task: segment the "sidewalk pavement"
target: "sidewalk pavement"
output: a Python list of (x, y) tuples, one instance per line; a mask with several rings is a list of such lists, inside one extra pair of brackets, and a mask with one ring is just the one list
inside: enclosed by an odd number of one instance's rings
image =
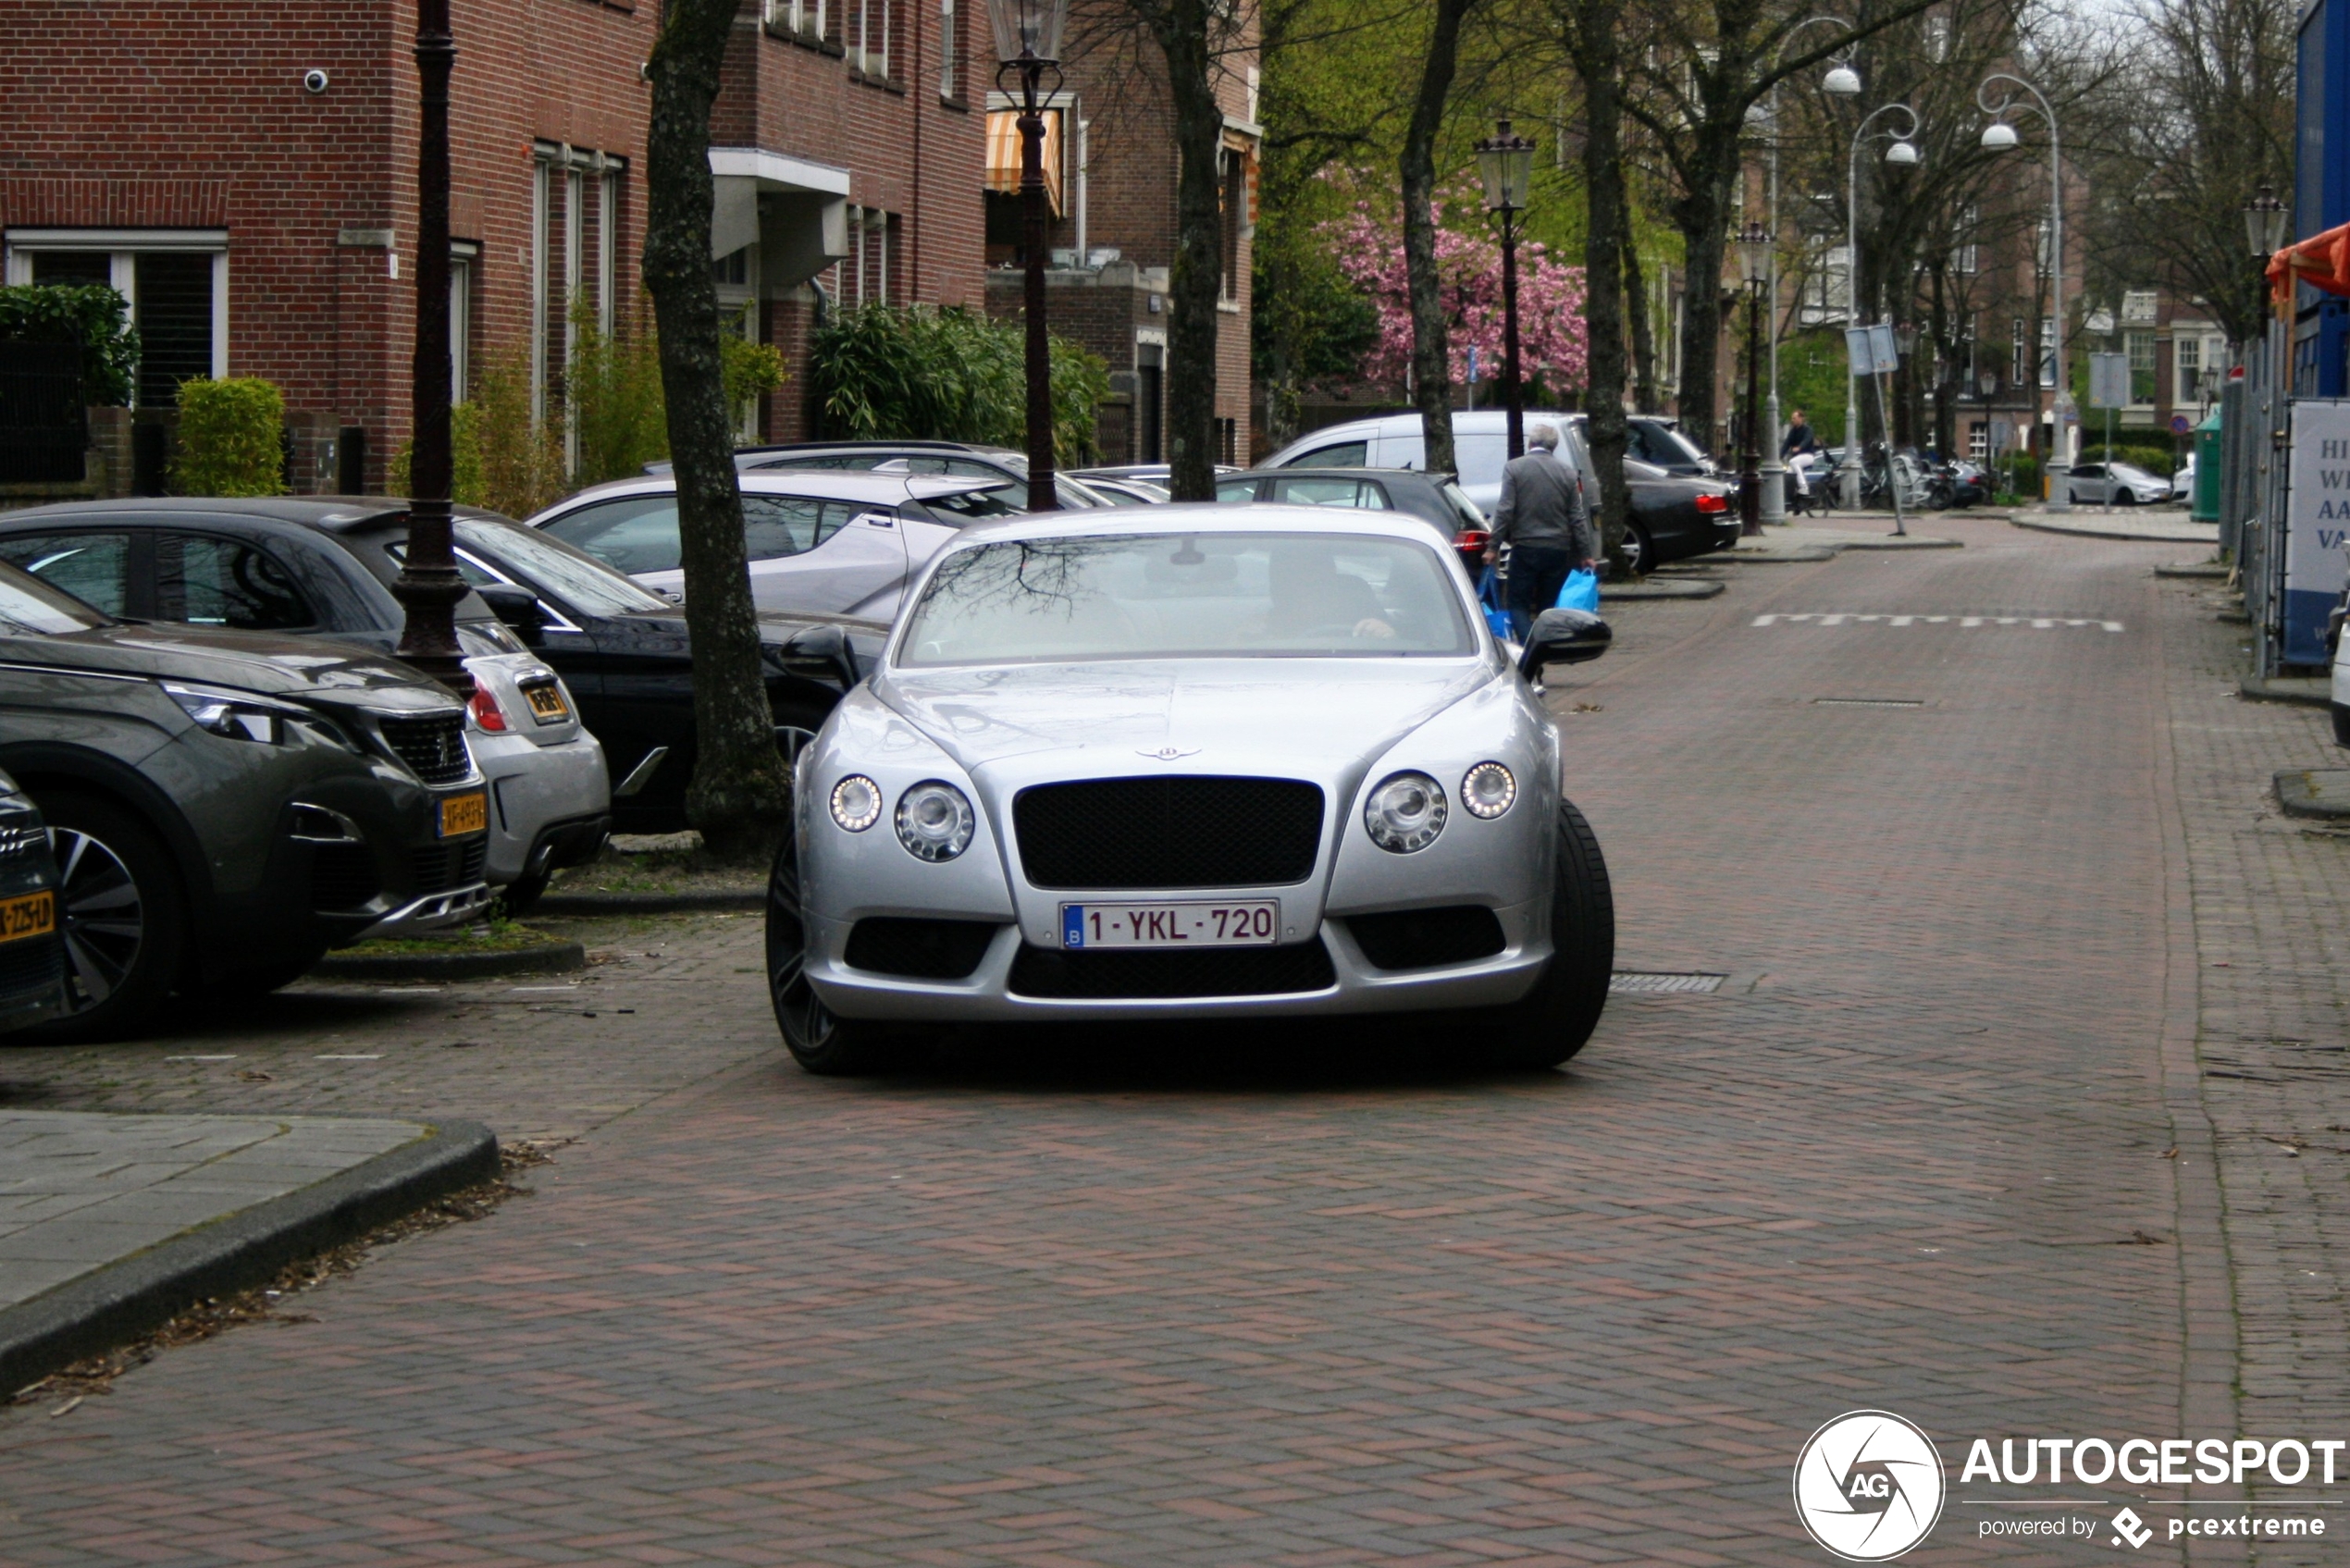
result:
[(2123, 508), (2109, 512), (2077, 508), (2066, 512), (2050, 512), (2039, 508), (2018, 510), (2008, 518), (2014, 526), (2037, 531), (2119, 540), (2200, 543), (2218, 548), (2219, 538), (2218, 524), (2193, 521), (2183, 510)]
[(135, 1338), (196, 1300), (255, 1284), (299, 1257), (352, 1239), (441, 1193), (496, 1174), (496, 1142), (483, 1128), (396, 1120), (0, 1110), (0, 1398), (76, 1358)]
[(1790, 563), (1824, 560), (1845, 549), (1909, 549), (1961, 548), (1956, 539), (1912, 532), (1899, 536), (1893, 535), (1893, 514), (1839, 513), (1860, 526), (1767, 525), (1761, 538), (1741, 538), (1732, 551), (1699, 558), (1702, 562), (1727, 559), (1751, 563)]

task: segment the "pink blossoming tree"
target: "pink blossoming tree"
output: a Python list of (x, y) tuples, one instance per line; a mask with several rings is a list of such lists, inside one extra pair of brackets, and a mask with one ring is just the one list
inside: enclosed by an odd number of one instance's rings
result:
[[(1456, 382), (1466, 380), (1468, 351), (1476, 349), (1480, 383), (1498, 387), (1504, 362), (1500, 245), (1474, 188), (1455, 184), (1436, 200), (1437, 259), (1447, 314), (1452, 376)], [(1342, 272), (1373, 300), (1379, 335), (1360, 367), (1366, 378), (1391, 383), (1404, 382), (1412, 355), (1412, 327), (1399, 216), (1389, 202), (1366, 197), (1348, 215), (1319, 226)], [(1538, 374), (1552, 392), (1582, 389), (1587, 377), (1584, 269), (1561, 264), (1539, 242), (1521, 241), (1517, 254), (1521, 374), (1530, 383)], [(1369, 185), (1370, 176), (1358, 172), (1353, 179)]]

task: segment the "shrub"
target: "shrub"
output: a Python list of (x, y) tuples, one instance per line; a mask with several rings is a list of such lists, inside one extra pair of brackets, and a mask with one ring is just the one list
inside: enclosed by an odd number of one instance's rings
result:
[[(480, 411), (476, 404), (470, 401), (451, 406), (451, 500), (462, 504), (478, 506), (487, 504), (483, 498), (483, 465), (480, 435)], [(413, 441), (403, 444), (389, 462), (389, 493), (398, 497), (411, 496)]]
[(102, 285), (0, 287), (0, 339), (44, 342), (80, 341), (83, 348), (83, 399), (92, 406), (124, 405), (130, 401), (141, 341), (128, 321), (129, 304), (114, 289)]
[(550, 417), (541, 422), (532, 418), (529, 368), (526, 349), (521, 347), (486, 360), (476, 378), (473, 401), (476, 407), (475, 441), (479, 453), (480, 505), (515, 518), (527, 517), (569, 492), (564, 474), (563, 429), (560, 410), (550, 401)]
[(284, 401), (277, 386), (262, 378), (242, 377), (216, 381), (197, 377), (181, 382), (177, 395), (180, 414), (177, 451), (170, 463), (175, 491), (187, 495), (231, 497), (284, 495)]
[(668, 456), (665, 407), (656, 339), (647, 312), (644, 329), (630, 338), (609, 337), (600, 329), (592, 304), (583, 293), (573, 306), (574, 353), (566, 385), (570, 428), (575, 439), (576, 464), (570, 479), (578, 487), (641, 474), (646, 463)]
[[(1020, 447), (1025, 443), (1024, 334), (1020, 323), (993, 321), (963, 307), (873, 305), (838, 311), (811, 340), (809, 369), (822, 415), (840, 436), (862, 439), (944, 439)], [(1054, 340), (1052, 370), (1056, 461), (1071, 465), (1089, 460), (1095, 450), (1095, 408), (1107, 389), (1107, 364), (1071, 341)]]

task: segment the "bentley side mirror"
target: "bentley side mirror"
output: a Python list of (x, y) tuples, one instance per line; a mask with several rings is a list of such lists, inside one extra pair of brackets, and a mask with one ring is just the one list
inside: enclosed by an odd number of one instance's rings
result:
[(508, 584), (481, 585), (476, 591), (496, 617), (526, 643), (535, 644), (539, 640), (545, 625), (544, 611), (537, 597), (526, 588)]
[(1538, 614), (1527, 636), (1519, 663), (1520, 673), (1528, 680), (1539, 679), (1545, 665), (1552, 663), (1578, 663), (1594, 660), (1604, 654), (1612, 644), (1612, 629), (1596, 614), (1576, 609), (1553, 608)]

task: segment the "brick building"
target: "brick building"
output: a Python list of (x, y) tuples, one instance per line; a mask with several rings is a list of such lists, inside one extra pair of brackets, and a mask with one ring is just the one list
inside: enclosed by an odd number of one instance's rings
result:
[[(1135, 31), (1102, 25), (1116, 8), (1082, 9), (1072, 20), (1065, 82), (1047, 113), (1046, 166), (1053, 212), (1047, 314), (1054, 331), (1081, 342), (1108, 361), (1113, 393), (1098, 420), (1103, 463), (1163, 462), (1169, 273), (1177, 249), (1177, 167), (1172, 105), (1156, 46)], [(1217, 90), (1223, 109), (1221, 278), (1217, 365), (1218, 461), (1245, 464), (1251, 458), (1251, 271), (1258, 148), (1255, 8), (1244, 6), (1236, 17), (1242, 30), (1220, 56)], [(1015, 319), (1023, 313), (1022, 236), (1016, 98), (990, 92), (986, 167), (986, 290), (990, 312)]]
[[(346, 0), (11, 0), (0, 14), (0, 248), (8, 283), (106, 280), (130, 298), (144, 346), (133, 415), (159, 438), (178, 380), (193, 375), (266, 377), (287, 394), (297, 490), (381, 490), (387, 459), (406, 438), (413, 325), (416, 107), (414, 0), (375, 6)], [(968, 106), (966, 60), (983, 24), (949, 0), (748, 0), (712, 125), (721, 294), (796, 363), (819, 296), (979, 302), (983, 114)], [(643, 148), (649, 94), (640, 75), (658, 21), (658, 0), (469, 0), (456, 8), (458, 63), (452, 88), (452, 299), (459, 396), (489, 355), (526, 364), (538, 405), (559, 404), (575, 305), (624, 333), (639, 313)], [(789, 387), (760, 412), (769, 435), (796, 434), (801, 404)]]

